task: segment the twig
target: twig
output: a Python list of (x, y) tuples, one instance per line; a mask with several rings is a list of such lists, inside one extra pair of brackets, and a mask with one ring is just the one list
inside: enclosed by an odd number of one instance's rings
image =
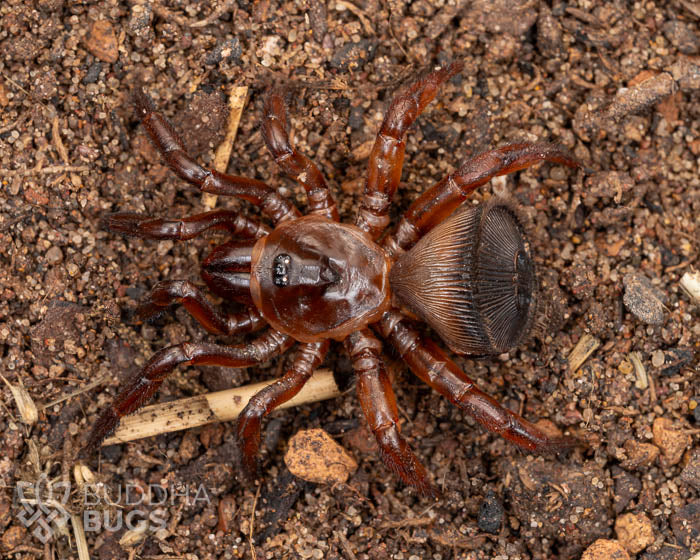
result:
[[(229, 98), (229, 103), (230, 111), (228, 120), (226, 137), (217, 148), (214, 159), (214, 168), (221, 173), (225, 173), (228, 166), (230, 157), (237, 133), (241, 116), (246, 100), (248, 92), (248, 86), (234, 86), (231, 90)], [(202, 202), (204, 206), (211, 209), (215, 207), (217, 200), (217, 195), (209, 193), (202, 193)]]
[(249, 525), (249, 534), (248, 536), (251, 549), (251, 554), (252, 560), (257, 560), (256, 549), (255, 550), (254, 539), (255, 512), (256, 510), (257, 504), (261, 489), (261, 484), (258, 484), (252, 508), (250, 520)]
[(366, 32), (370, 35), (376, 35), (373, 27), (364, 11), (359, 8), (350, 2), (345, 0), (336, 0), (336, 6), (346, 9), (359, 18)]
[(38, 174), (65, 173), (72, 172), (86, 172), (90, 171), (91, 167), (87, 165), (76, 166), (62, 165), (54, 165), (41, 168), (37, 168), (18, 170), (0, 169), (0, 176), (6, 177), (23, 176)]
[(69, 157), (68, 152), (62, 140), (60, 135), (59, 122), (58, 116), (54, 115), (52, 123), (52, 139), (56, 149), (64, 164), (67, 165), (69, 164)]
[[(114, 435), (106, 439), (102, 445), (110, 445), (221, 421), (228, 421), (236, 418), (254, 394), (276, 380), (265, 382), (165, 403), (161, 403), (145, 407), (133, 415), (123, 418)], [(278, 408), (286, 408), (337, 397), (341, 393), (330, 370), (325, 369), (316, 371), (299, 393), (292, 399), (283, 404)]]
[(108, 376), (104, 375), (94, 380), (86, 385), (66, 395), (60, 397), (48, 403), (39, 406), (40, 410), (45, 410), (81, 394), (82, 394), (101, 384), (106, 380)]
[(408, 518), (397, 521), (389, 521), (381, 523), (378, 530), (403, 528), (406, 527), (422, 527), (429, 526), (435, 523), (434, 519), (427, 517), (421, 517), (417, 518)]
[(197, 28), (204, 27), (213, 23), (226, 13), (226, 12), (231, 11), (232, 7), (236, 4), (236, 0), (223, 0), (218, 7), (213, 10), (210, 15), (199, 21), (190, 24), (189, 26), (193, 28)]
[(684, 7), (690, 12), (698, 18), (700, 19), (700, 6), (697, 6), (690, 2), (686, 0), (679, 0), (680, 4)]
[(349, 560), (357, 560), (356, 556), (353, 552), (351, 548), (350, 544), (346, 537), (339, 531), (334, 531), (334, 534), (338, 539), (344, 552)]

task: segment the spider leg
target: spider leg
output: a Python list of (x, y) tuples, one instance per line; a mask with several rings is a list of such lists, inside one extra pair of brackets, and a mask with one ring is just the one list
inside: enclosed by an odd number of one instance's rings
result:
[(301, 344), (293, 360), (291, 368), (278, 380), (262, 389), (252, 397), (239, 416), (236, 426), (236, 431), (242, 452), (242, 461), (245, 472), (251, 477), (255, 475), (257, 470), (257, 456), (259, 451), (261, 426), (262, 419), (276, 408), (296, 395), (302, 388), (324, 359), (329, 347), (329, 340)]
[(202, 191), (227, 196), (235, 196), (257, 205), (276, 223), (301, 216), (299, 210), (289, 201), (280, 195), (278, 191), (261, 181), (244, 177), (224, 174), (214, 170), (208, 170), (202, 167), (186, 153), (182, 142), (172, 126), (156, 109), (151, 99), (138, 88), (133, 97), (137, 112), (147, 132), (169, 166), (183, 179), (198, 187)]
[(162, 219), (134, 213), (116, 213), (107, 215), (102, 219), (102, 223), (105, 228), (111, 231), (133, 236), (151, 239), (190, 240), (196, 237), (205, 231), (212, 228), (219, 228), (228, 230), (232, 235), (249, 238), (259, 238), (269, 233), (270, 229), (266, 226), (235, 211), (221, 209), (199, 214), (180, 219)]
[(316, 165), (308, 158), (296, 150), (290, 143), (287, 128), (287, 113), (284, 99), (282, 93), (277, 90), (273, 90), (265, 97), (263, 118), (261, 125), (262, 135), (270, 152), (278, 165), (286, 174), (301, 184), (306, 191), (309, 202), (310, 213), (321, 215), (333, 221), (339, 221), (339, 216), (335, 202), (323, 175)]
[(392, 198), (400, 181), (405, 148), (404, 137), (408, 129), (428, 104), (434, 99), (441, 84), (460, 71), (463, 66), (461, 62), (455, 62), (446, 67), (438, 69), (422, 77), (393, 99), (388, 109), (369, 157), (367, 176), (362, 202), (355, 223), (362, 230), (368, 232), (373, 239), (377, 239), (389, 222), (388, 213)]
[(496, 433), (524, 449), (537, 452), (559, 452), (573, 447), (576, 443), (573, 438), (548, 436), (538, 428), (517, 414), (504, 407), (494, 399), (482, 392), (468, 376), (431, 340), (423, 342), (416, 331), (402, 324), (403, 316), (395, 312), (387, 312), (379, 323), (382, 333), (396, 349), (416, 376), (470, 415), (489, 431)]
[(221, 313), (214, 309), (202, 292), (191, 282), (183, 280), (161, 281), (154, 287), (149, 296), (136, 310), (136, 316), (143, 321), (159, 313), (173, 304), (182, 304), (191, 315), (210, 333), (229, 335), (251, 332), (261, 328), (267, 324), (255, 307), (251, 307), (244, 311), (227, 315)]
[(459, 169), (446, 177), (423, 193), (420, 197), (413, 202), (400, 221), (393, 237), (400, 248), (408, 249), (433, 227), (447, 217), (478, 187), (486, 183), (494, 177), (511, 173), (531, 166), (542, 161), (554, 162), (574, 168), (581, 166), (566, 151), (551, 144), (522, 143), (509, 145), (485, 152), (464, 162)]
[(165, 348), (154, 354), (144, 367), (127, 385), (118, 395), (110, 407), (104, 411), (94, 426), (84, 450), (95, 451), (104, 439), (114, 431), (121, 417), (133, 413), (149, 401), (167, 376), (179, 365), (214, 365), (237, 368), (247, 367), (267, 360), (291, 347), (294, 341), (291, 337), (270, 329), (256, 339), (247, 344), (234, 346), (225, 346), (208, 343), (183, 343)]
[(357, 387), (358, 395), (363, 412), (379, 446), (384, 464), (407, 484), (416, 487), (423, 496), (438, 497), (438, 491), (429, 480), (427, 471), (414, 454), (406, 441), (400, 434), (397, 405), (391, 383), (380, 356), (382, 343), (367, 329), (353, 333), (345, 339), (345, 346), (353, 362), (353, 367), (357, 377)]

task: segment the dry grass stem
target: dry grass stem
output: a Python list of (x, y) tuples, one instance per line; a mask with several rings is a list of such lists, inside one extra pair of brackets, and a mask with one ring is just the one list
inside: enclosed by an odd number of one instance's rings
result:
[(0, 375), (0, 378), (6, 383), (12, 394), (21, 418), (24, 423), (30, 426), (34, 425), (38, 419), (38, 410), (33, 400), (22, 384), (20, 379), (20, 384), (16, 386), (11, 384), (4, 376)]
[[(114, 435), (106, 439), (102, 445), (110, 445), (203, 425), (214, 422), (227, 421), (237, 418), (252, 396), (273, 381), (264, 382), (165, 403), (161, 403), (145, 407), (135, 414), (123, 418)], [(286, 408), (337, 397), (341, 393), (330, 370), (324, 369), (315, 372), (300, 392), (293, 398), (278, 408)]]
[[(226, 136), (217, 149), (215, 155), (213, 165), (217, 172), (225, 173), (229, 163), (230, 157), (237, 133), (243, 109), (247, 98), (248, 90), (248, 86), (233, 86), (229, 96), (229, 104), (230, 110)], [(204, 206), (211, 209), (215, 207), (217, 200), (217, 195), (209, 193), (202, 193), (202, 202)]]
[(572, 372), (576, 372), (599, 346), (601, 341), (590, 335), (584, 334), (569, 355), (568, 358), (569, 367)]

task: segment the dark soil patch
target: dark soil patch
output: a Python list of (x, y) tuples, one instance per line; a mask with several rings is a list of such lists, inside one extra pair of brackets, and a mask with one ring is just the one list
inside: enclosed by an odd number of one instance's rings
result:
[[(436, 503), (420, 498), (383, 467), (354, 395), (273, 414), (263, 441), (262, 489), (237, 478), (231, 424), (170, 434), (108, 448), (89, 465), (110, 489), (153, 485), (183, 494), (206, 488), (206, 498), (146, 508), (165, 522), (152, 532), (88, 530), (87, 545), (94, 558), (251, 558), (251, 542), (259, 558), (525, 559), (578, 558), (595, 539), (622, 539), (615, 526), (619, 518), (650, 524), (654, 541), (636, 555), (646, 560), (688, 559), (699, 549), (700, 307), (678, 285), (683, 274), (700, 268), (700, 90), (698, 10), (696, 2), (422, 0), (154, 2), (83, 2), (7, 0), (0, 7), (0, 370), (12, 385), (22, 385), (40, 409), (36, 426), (24, 428), (10, 390), (3, 384), (0, 429), (0, 550), (4, 558), (78, 558), (65, 535), (42, 544), (20, 520), (16, 484), (39, 479), (43, 469), (50, 478), (72, 480), (74, 450), (122, 381), (160, 347), (208, 337), (185, 312), (177, 309), (152, 325), (134, 326), (128, 313), (159, 280), (182, 278), (198, 282), (198, 261), (223, 236), (215, 233), (184, 244), (127, 239), (99, 229), (100, 215), (117, 210), (176, 217), (205, 211), (201, 195), (175, 177), (148, 142), (128, 100), (133, 86), (141, 82), (202, 163), (209, 166), (225, 130), (229, 87), (250, 87), (228, 171), (266, 181), (305, 206), (303, 190), (281, 175), (265, 148), (258, 128), (264, 90), (272, 83), (288, 85), (294, 143), (326, 173), (344, 221), (353, 219), (362, 191), (367, 156), (388, 101), (399, 86), (427, 67), (462, 58), (466, 69), (450, 81), (409, 133), (401, 187), (391, 214), (393, 222), (418, 194), (479, 151), (518, 141), (550, 141), (568, 148), (585, 166), (581, 173), (545, 164), (481, 187), (474, 201), (507, 190), (533, 221), (532, 245), (543, 275), (560, 304), (551, 309), (561, 325), (512, 353), (487, 360), (458, 360), (484, 390), (529, 419), (547, 418), (589, 444), (564, 458), (529, 457), (482, 428), (412, 377), (394, 355), (390, 357), (404, 433), (444, 494)], [(294, 479), (282, 462), (289, 436), (306, 427), (326, 428), (359, 461), (359, 469), (345, 485), (321, 486)], [(156, 399), (170, 400), (278, 376), (282, 361), (247, 370), (180, 369), (164, 383)], [(571, 371), (566, 357), (585, 334), (600, 344), (579, 370)], [(347, 371), (341, 346), (335, 346), (326, 366)], [(60, 400), (103, 376), (104, 382), (86, 393)], [(244, 203), (219, 198), (218, 207), (248, 208)]]

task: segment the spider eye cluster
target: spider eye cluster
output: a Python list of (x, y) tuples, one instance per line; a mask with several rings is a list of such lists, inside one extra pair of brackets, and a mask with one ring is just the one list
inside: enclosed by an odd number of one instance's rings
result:
[(276, 287), (286, 287), (289, 283), (289, 267), (291, 263), (291, 257), (287, 254), (283, 253), (275, 256), (273, 263), (273, 282)]

